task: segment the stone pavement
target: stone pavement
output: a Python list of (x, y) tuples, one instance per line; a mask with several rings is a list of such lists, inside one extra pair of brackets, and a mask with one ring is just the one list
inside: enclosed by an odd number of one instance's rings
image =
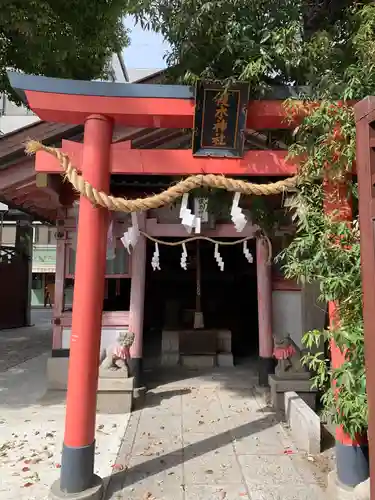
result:
[[(307, 457), (298, 451), (287, 430), (276, 420), (273, 412), (264, 402), (264, 396), (256, 386), (256, 379), (246, 367), (216, 371), (200, 375), (193, 372), (179, 373), (172, 382), (164, 383), (163, 376), (159, 381), (154, 379), (155, 387), (147, 393), (145, 408), (132, 414), (118, 459), (119, 471), (111, 477), (106, 499), (149, 500), (318, 500), (324, 499), (324, 481), (314, 466), (313, 457)], [(170, 371), (169, 378), (174, 377)]]
[[(47, 500), (50, 486), (59, 476), (65, 417), (64, 393), (56, 393), (52, 396), (45, 397), (46, 387), (46, 363), (49, 352), (0, 373), (0, 500)], [(110, 415), (102, 414), (97, 416), (95, 470), (102, 478), (109, 477), (116, 462), (117, 455), (130, 415)]]
[(48, 308), (44, 309), (32, 309), (31, 314), (31, 322), (33, 326), (21, 328), (4, 330), (0, 330), (0, 372), (4, 371), (10, 368), (44, 353), (50, 350), (52, 346), (52, 327), (51, 323), (52, 317), (52, 309)]

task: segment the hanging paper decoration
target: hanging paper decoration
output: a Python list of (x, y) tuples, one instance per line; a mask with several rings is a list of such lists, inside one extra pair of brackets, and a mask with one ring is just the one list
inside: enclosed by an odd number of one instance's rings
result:
[(184, 243), (182, 243), (182, 248), (183, 250), (181, 256), (180, 264), (182, 269), (187, 270), (187, 253), (186, 244)]
[(220, 269), (220, 271), (224, 271), (224, 262), (220, 254), (219, 250), (219, 246), (216, 242), (214, 249), (214, 256), (217, 263)]
[(194, 199), (194, 212), (195, 216), (200, 218), (202, 223), (206, 223), (209, 221), (208, 202), (208, 198), (206, 197), (197, 197), (195, 198)]
[(247, 220), (240, 207), (239, 206), (239, 202), (241, 194), (242, 193), (236, 192), (234, 195), (231, 210), (231, 218), (237, 232), (242, 232), (247, 224)]
[(194, 225), (195, 229), (195, 233), (198, 234), (202, 233), (201, 232), (201, 218), (199, 217), (195, 217)]
[(209, 222), (208, 203), (208, 198), (202, 197), (194, 198), (194, 204), (195, 226), (195, 233), (200, 235), (201, 231), (201, 224)]
[(136, 212), (132, 212), (131, 215), (131, 225), (125, 233), (121, 239), (121, 241), (128, 252), (130, 255), (131, 247), (133, 247), (134, 248), (137, 242), (140, 235), (137, 216)]
[(154, 271), (159, 270), (161, 270), (160, 266), (159, 253), (159, 247), (157, 242), (155, 242), (155, 247), (151, 263), (152, 267)]
[(253, 257), (248, 247), (246, 239), (243, 243), (243, 252), (245, 257), (249, 263), (253, 263)]
[(195, 226), (195, 217), (192, 213), (188, 206), (189, 193), (185, 193), (182, 198), (180, 212), (180, 217), (182, 225), (185, 227), (186, 231), (190, 234), (192, 230)]
[(107, 235), (107, 243), (106, 260), (114, 260), (116, 256), (116, 240), (114, 232), (114, 224), (113, 219), (111, 219), (108, 230)]

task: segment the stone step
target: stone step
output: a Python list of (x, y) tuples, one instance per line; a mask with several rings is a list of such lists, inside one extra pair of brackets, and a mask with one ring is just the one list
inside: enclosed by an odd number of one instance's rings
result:
[(190, 368), (210, 368), (216, 366), (216, 355), (180, 355), (180, 362), (182, 366)]

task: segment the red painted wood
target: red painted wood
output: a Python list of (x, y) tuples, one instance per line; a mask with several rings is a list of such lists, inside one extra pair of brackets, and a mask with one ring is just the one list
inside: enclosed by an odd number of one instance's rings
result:
[[(43, 120), (71, 124), (82, 124), (90, 114), (101, 114), (112, 118), (115, 123), (130, 127), (151, 128), (193, 128), (195, 107), (194, 100), (181, 99), (112, 97), (73, 95), (49, 93), (34, 91), (25, 91), (30, 108)], [(255, 100), (249, 102), (248, 109), (247, 127), (258, 130), (269, 129), (289, 129), (295, 126), (287, 121), (282, 101), (270, 100)]]
[(25, 91), (30, 108), (43, 120), (71, 124), (82, 124), (88, 116), (94, 113), (104, 115), (113, 119), (115, 123), (127, 126), (145, 128), (193, 128), (194, 101), (183, 99), (137, 98), (93, 96), (58, 94), (33, 91)]
[[(350, 197), (348, 197), (348, 190), (345, 183), (339, 184), (324, 180), (324, 193), (325, 197), (324, 202), (324, 209), (325, 213), (339, 221), (352, 221), (352, 201)], [(341, 368), (345, 361), (345, 352), (342, 352), (332, 339), (330, 343), (331, 355), (331, 364), (333, 369)], [(330, 328), (336, 327), (340, 320), (337, 309), (337, 304), (331, 300), (328, 304), (328, 308)], [(336, 439), (343, 444), (347, 445), (349, 444), (356, 445), (356, 441), (346, 435), (340, 425), (336, 429)]]
[(277, 279), (272, 281), (272, 290), (275, 291), (301, 291), (302, 289), (301, 285), (296, 282), (292, 280), (282, 279)]
[[(178, 223), (172, 224), (158, 223), (156, 219), (146, 219), (146, 233), (151, 236), (156, 237), (174, 237), (183, 239), (189, 237), (189, 236), (184, 227)], [(239, 239), (250, 236), (254, 236), (257, 227), (248, 224), (242, 233), (238, 233), (233, 225), (234, 224), (219, 224), (212, 230), (208, 229), (204, 231), (204, 236), (220, 239), (221, 238), (234, 238)], [(190, 235), (194, 237), (194, 234)]]
[[(82, 195), (80, 199), (74, 293), (68, 381), (64, 444), (71, 447), (79, 447), (91, 445), (95, 437), (96, 397), (102, 324), (102, 307), (104, 296), (104, 279), (106, 259), (106, 246), (108, 226), (108, 210), (94, 206)], [(85, 122), (83, 161), (82, 167), (87, 180), (99, 190), (109, 190), (109, 181), (110, 149), (113, 127), (112, 122), (101, 116), (92, 116)]]
[[(190, 150), (152, 150), (128, 149), (127, 145), (123, 146), (121, 142), (111, 146), (111, 174), (145, 175), (172, 175), (213, 174), (262, 176), (288, 176), (296, 174), (296, 165), (286, 160), (287, 151), (272, 151), (268, 150), (250, 151), (246, 152), (243, 159), (215, 158), (195, 158)], [(36, 154), (35, 168), (37, 172), (56, 173), (61, 173), (61, 168), (57, 160), (51, 155), (42, 151)], [(80, 170), (82, 163), (82, 144), (69, 141), (63, 141), (63, 151), (67, 153), (76, 167)]]
[(258, 302), (259, 352), (259, 356), (263, 358), (272, 358), (273, 354), (272, 318), (272, 272), (271, 265), (268, 261), (269, 257), (269, 249), (264, 240), (257, 237), (256, 244), (257, 281)]
[[(145, 236), (141, 235), (138, 241), (135, 249), (132, 255), (131, 264), (131, 273), (132, 277), (131, 281), (129, 323), (129, 329), (135, 335), (134, 342), (131, 347), (131, 356), (138, 359), (142, 358), (143, 350), (143, 334), (144, 312), (145, 291), (146, 271), (146, 240)], [(146, 222), (146, 212), (138, 214), (138, 222), (140, 230), (145, 230)]]
[[(55, 284), (55, 289), (53, 309), (53, 315), (54, 319), (60, 318), (63, 310), (64, 300), (64, 289), (65, 267), (65, 238), (58, 238), (56, 245), (56, 261)], [(54, 322), (53, 331), (53, 349), (58, 349), (62, 347), (62, 329), (61, 325)], [(57, 226), (56, 231), (64, 231), (64, 226), (63, 221), (59, 221)]]
[[(106, 311), (102, 313), (102, 327), (110, 327), (129, 326), (129, 311)], [(65, 312), (60, 315), (61, 325), (64, 327), (68, 328), (72, 326), (72, 312)]]

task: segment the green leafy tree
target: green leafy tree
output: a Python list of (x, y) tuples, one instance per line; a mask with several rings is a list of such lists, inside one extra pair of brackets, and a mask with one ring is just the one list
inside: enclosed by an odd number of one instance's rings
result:
[(127, 42), (127, 34), (122, 21), (126, 13), (123, 0), (97, 0), (93, 1), (83, 0), (4, 0), (1, 4), (0, 27), (0, 92), (6, 91), (17, 102), (17, 98), (11, 90), (6, 75), (6, 70), (11, 69), (31, 74), (79, 79), (92, 79), (107, 76), (109, 69), (108, 64), (110, 56), (115, 52), (120, 52)]
[(172, 48), (167, 60), (170, 66), (175, 65), (175, 74), (188, 80), (193, 80), (198, 77), (209, 79), (230, 80), (243, 80), (251, 82), (254, 88), (269, 83), (280, 83), (317, 84), (326, 73), (331, 71), (333, 59), (335, 67), (343, 64), (343, 54), (347, 62), (350, 49), (351, 22), (346, 7), (354, 3), (349, 0), (251, 0), (179, 0), (172, 2), (168, 0), (142, 0), (134, 3), (130, 0), (129, 8), (143, 25), (161, 32)]
[(344, 363), (340, 368), (332, 367), (323, 353), (313, 354), (313, 348), (304, 360), (315, 371), (314, 384), (324, 390), (323, 400), (326, 412), (352, 436), (367, 430), (367, 403), (364, 352), (359, 232), (357, 221), (342, 222), (335, 213), (328, 217), (324, 212), (324, 178), (337, 185), (345, 181), (355, 204), (357, 195), (357, 187), (351, 176), (355, 153), (355, 125), (352, 109), (344, 102), (375, 94), (375, 5), (372, 1), (312, 0), (219, 0), (215, 1), (197, 0), (142, 0), (131, 6), (133, 12), (144, 26), (152, 27), (162, 33), (171, 46), (168, 63), (174, 66), (174, 76), (186, 81), (193, 81), (198, 78), (226, 81), (239, 80), (250, 82), (252, 96), (271, 83), (307, 85), (309, 90), (301, 102), (287, 102), (286, 107), (292, 118), (297, 116), (303, 121), (295, 131), (295, 141), (288, 152), (300, 162), (298, 192), (289, 202), (297, 227), (295, 238), (278, 258), (283, 262), (286, 275), (301, 282), (319, 282), (322, 302), (332, 301), (336, 304), (339, 320), (327, 330), (307, 332), (303, 340), (308, 347), (321, 346), (322, 340), (338, 347), (343, 354)]

